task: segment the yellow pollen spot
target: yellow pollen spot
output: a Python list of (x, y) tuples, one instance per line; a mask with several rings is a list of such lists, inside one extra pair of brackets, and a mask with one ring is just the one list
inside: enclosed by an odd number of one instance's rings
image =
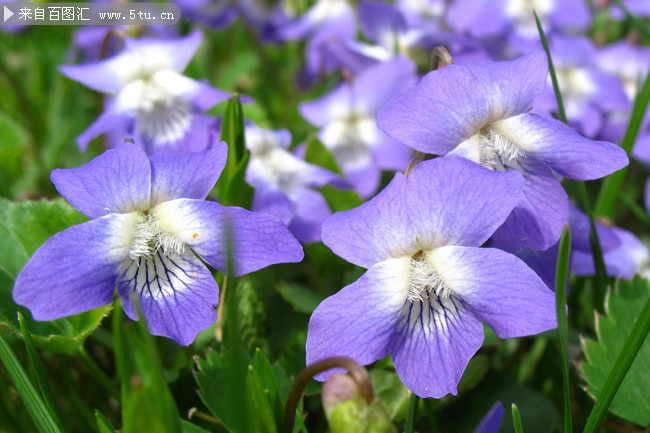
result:
[(198, 237), (198, 233), (195, 233), (191, 236), (195, 239)]

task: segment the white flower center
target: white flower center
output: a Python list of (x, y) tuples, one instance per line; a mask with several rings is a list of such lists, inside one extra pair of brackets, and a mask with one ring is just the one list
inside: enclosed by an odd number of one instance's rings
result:
[(185, 249), (185, 244), (175, 236), (161, 229), (155, 216), (147, 210), (138, 216), (129, 254), (130, 258), (135, 261), (140, 258), (150, 258), (160, 250), (165, 254), (173, 254), (180, 255), (184, 253)]
[(191, 106), (188, 102), (181, 98), (176, 97), (174, 98), (161, 98), (148, 101), (143, 107), (138, 110), (138, 116), (140, 131), (147, 138), (160, 145), (173, 143), (183, 138), (190, 127), (192, 111)]
[(422, 331), (428, 334), (435, 332), (447, 332), (450, 325), (455, 323), (459, 314), (459, 310), (463, 309), (463, 302), (443, 280), (432, 262), (429, 251), (419, 251), (410, 259), (410, 283), (406, 301), (400, 313), (397, 329), (400, 333)]
[(339, 166), (344, 170), (353, 170), (358, 168), (367, 166), (372, 159), (371, 144), (376, 142), (378, 132), (376, 128), (376, 120), (362, 114), (351, 113), (348, 116), (342, 117), (331, 123), (323, 130), (322, 141), (333, 153)]
[(526, 156), (526, 152), (520, 147), (513, 143), (510, 138), (503, 134), (497, 129), (486, 126), (479, 135), (480, 157), (478, 162), (482, 165), (492, 170), (504, 171), (516, 164), (517, 159)]
[(428, 303), (435, 302), (439, 302), (439, 299), (449, 298), (452, 293), (451, 289), (445, 284), (429, 260), (426, 252), (420, 251), (410, 258), (411, 275), (410, 280), (411, 281), (407, 298), (411, 303), (418, 302), (423, 302)]

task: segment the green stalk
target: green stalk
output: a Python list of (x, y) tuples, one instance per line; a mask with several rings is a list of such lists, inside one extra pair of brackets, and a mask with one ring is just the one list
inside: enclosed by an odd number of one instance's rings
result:
[(412, 394), (410, 398), (409, 403), (405, 425), (405, 433), (414, 433), (415, 429), (415, 424), (417, 413), (419, 398), (416, 394)]
[(571, 401), (569, 377), (568, 333), (568, 323), (566, 309), (566, 291), (571, 250), (571, 234), (568, 226), (564, 228), (560, 242), (556, 272), (555, 286), (556, 304), (556, 309), (560, 347), (562, 362), (563, 388), (564, 396), (564, 433), (572, 433), (572, 424)]

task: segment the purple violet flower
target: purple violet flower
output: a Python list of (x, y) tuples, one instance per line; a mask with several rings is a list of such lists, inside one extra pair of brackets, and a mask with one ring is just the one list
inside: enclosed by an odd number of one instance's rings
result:
[[(597, 54), (596, 47), (590, 39), (583, 37), (566, 37), (556, 36), (551, 43), (551, 52), (560, 89), (562, 95), (567, 118), (578, 131), (589, 137), (596, 137), (601, 130), (603, 126), (605, 116), (609, 113), (628, 110), (630, 105), (621, 80), (616, 76), (603, 71), (596, 67), (595, 61)], [(551, 112), (557, 112), (557, 102), (550, 75), (545, 90), (537, 101), (535, 107), (535, 111), (551, 117)]]
[(59, 68), (63, 74), (93, 89), (110, 95), (103, 113), (77, 140), (80, 148), (84, 151), (91, 140), (101, 134), (116, 130), (127, 130), (132, 136), (136, 144), (141, 145), (149, 155), (178, 150), (206, 150), (210, 141), (210, 127), (214, 121), (202, 112), (228, 98), (229, 94), (179, 74), (190, 61), (201, 42), (201, 33), (197, 31), (184, 38), (177, 39), (129, 38), (125, 39), (125, 47), (118, 55), (102, 61), (80, 65), (64, 65)]
[(376, 191), (379, 185), (381, 169), (398, 170), (404, 169), (412, 157), (410, 150), (400, 143), (388, 137), (377, 128), (376, 119), (377, 113), (387, 100), (395, 96), (416, 82), (415, 66), (410, 60), (402, 57), (367, 68), (352, 83), (346, 82), (341, 84), (330, 93), (314, 101), (304, 103), (299, 106), (299, 111), (310, 123), (321, 128), (319, 139), (332, 151), (341, 170), (362, 197), (368, 197)]
[[(635, 274), (648, 275), (650, 271), (650, 250), (631, 232), (615, 227), (607, 226), (596, 220), (596, 228), (600, 243), (607, 275), (617, 278), (631, 279)], [(595, 275), (594, 257), (591, 249), (590, 236), (590, 225), (588, 217), (574, 205), (570, 202), (569, 221), (572, 237), (570, 268), (575, 274), (583, 277)], [(544, 251), (533, 250), (526, 248), (514, 249), (501, 245), (497, 242), (492, 242), (490, 246), (502, 249), (515, 255), (524, 261), (543, 280), (550, 290), (555, 290), (556, 269), (559, 249), (559, 242)]]
[(353, 32), (356, 27), (354, 11), (347, 0), (317, 0), (315, 4), (301, 16), (292, 22), (287, 24), (280, 32), (282, 38), (289, 40), (301, 40), (312, 36), (321, 31), (325, 31), (331, 35), (344, 33), (348, 34), (352, 30)]
[(357, 208), (332, 215), (323, 225), (323, 242), (338, 255), (350, 262), (368, 269), (360, 279), (323, 301), (311, 316), (306, 344), (307, 364), (333, 356), (348, 356), (364, 366), (391, 354), (398, 375), (404, 384), (418, 396), (439, 398), (449, 393), (455, 394), (458, 382), (470, 358), (481, 347), (483, 339), (483, 319), (501, 339), (534, 334), (556, 327), (554, 297), (537, 275), (515, 256), (493, 248), (479, 248), (505, 220), (520, 199), (525, 182), (520, 173), (490, 171), (463, 158), (449, 157), (425, 161), (417, 165), (408, 177), (398, 172), (391, 183), (375, 197)]
[(291, 140), (291, 136), (288, 130), (265, 130), (251, 123), (246, 126), (246, 144), (251, 153), (246, 176), (247, 182), (255, 187), (252, 211), (267, 213), (277, 216), (288, 226), (290, 231), (303, 243), (310, 243), (320, 241), (322, 224), (331, 214), (330, 208), (322, 194), (312, 189), (328, 184), (344, 188), (349, 187), (338, 175), (321, 167), (306, 162), (288, 150)]
[(237, 11), (232, 2), (228, 0), (173, 0), (179, 7), (183, 16), (187, 17), (194, 22), (200, 24), (205, 25), (215, 30), (222, 29), (232, 24), (237, 17)]
[(498, 433), (500, 429), (505, 414), (505, 410), (502, 403), (498, 401), (493, 404), (493, 405), (477, 427), (474, 431), (474, 433)]
[(274, 217), (204, 200), (216, 181), (226, 161), (226, 144), (222, 144), (203, 153), (174, 153), (149, 158), (138, 146), (126, 143), (109, 150), (82, 166), (71, 169), (55, 169), (50, 176), (57, 189), (68, 201), (92, 220), (69, 228), (53, 236), (35, 252), (16, 279), (13, 296), (18, 304), (28, 307), (36, 320), (51, 320), (79, 313), (111, 303), (116, 285), (125, 312), (133, 319), (138, 319), (132, 296), (137, 297), (151, 334), (172, 338), (182, 345), (189, 345), (198, 333), (216, 320), (215, 306), (219, 301), (218, 287), (212, 275), (198, 257), (222, 272), (226, 272), (228, 260), (228, 239), (231, 239), (234, 276), (242, 275), (276, 263), (301, 261), (303, 254), (302, 248), (283, 223)]
[(527, 112), (546, 86), (547, 62), (544, 52), (538, 51), (512, 61), (494, 62), (482, 62), (464, 65), (450, 65), (429, 73), (420, 82), (386, 104), (378, 114), (378, 126), (391, 137), (418, 151), (440, 155), (454, 154), (468, 158), (491, 169), (504, 171), (519, 170), (527, 180), (522, 198), (502, 227), (495, 232), (495, 238), (515, 248), (526, 247), (544, 250), (557, 242), (568, 219), (568, 199), (555, 174), (573, 179), (586, 180), (603, 177), (627, 165), (628, 161), (625, 151), (613, 143), (586, 139), (558, 120), (546, 118)]
[(544, 29), (549, 37), (559, 34), (573, 34), (582, 32), (588, 28), (591, 22), (591, 13), (587, 4), (582, 0), (457, 0), (451, 3), (446, 18), (448, 22), (458, 33), (466, 32), (478, 38), (484, 38), (501, 36), (507, 40), (501, 45), (506, 48), (502, 54), (507, 58), (519, 55), (540, 47), (539, 35), (533, 11), (536, 11)]

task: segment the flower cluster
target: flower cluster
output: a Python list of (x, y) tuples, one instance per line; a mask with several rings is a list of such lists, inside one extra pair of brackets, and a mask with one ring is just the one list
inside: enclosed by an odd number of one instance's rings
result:
[[(625, 135), (640, 77), (650, 70), (650, 50), (625, 41), (600, 46), (586, 36), (594, 12), (584, 1), (464, 0), (398, 0), (394, 2), (319, 0), (298, 14), (292, 2), (177, 0), (187, 19), (213, 30), (227, 28), (240, 16), (257, 41), (304, 49), (303, 70), (294, 78), (304, 92), (285, 96), (296, 104), (281, 109), (295, 116), (265, 112), (268, 84), (245, 78), (223, 91), (183, 74), (204, 41), (202, 31), (148, 29), (156, 36), (111, 36), (119, 30), (105, 27), (77, 32), (77, 48), (87, 63), (60, 65), (61, 74), (102, 94), (102, 114), (77, 138), (79, 149), (86, 152), (92, 140), (103, 135), (103, 152), (81, 167), (52, 170), (51, 179), (60, 195), (91, 220), (55, 234), (36, 251), (15, 280), (13, 300), (29, 309), (36, 320), (53, 320), (110, 304), (116, 292), (128, 317), (138, 319), (139, 307), (151, 333), (188, 345), (217, 319), (218, 284), (204, 263), (229, 276), (242, 276), (274, 264), (302, 262), (304, 244), (321, 242), (344, 260), (365, 270), (359, 278), (324, 299), (310, 317), (305, 344), (307, 365), (335, 357), (348, 357), (364, 366), (390, 356), (400, 380), (417, 396), (438, 398), (454, 393), (471, 358), (483, 346), (485, 322), (500, 339), (528, 336), (557, 327), (554, 290), (560, 235), (567, 225), (573, 234), (571, 269), (578, 276), (596, 273), (590, 218), (569, 199), (563, 180), (598, 180), (628, 166), (628, 153), (616, 143)], [(624, 278), (650, 274), (650, 251), (634, 234), (600, 218), (595, 224), (607, 275)], [(238, 117), (227, 130), (210, 109), (241, 90), (260, 91), (249, 119)], [(254, 188), (250, 209), (220, 205), (211, 191), (226, 166), (225, 186), (244, 181)], [(557, 119), (560, 110), (530, 2), (546, 31), (568, 122)], [(642, 119), (632, 155), (650, 166), (650, 115)], [(497, 431), (504, 409), (497, 404), (477, 431)], [(327, 156), (328, 166), (305, 151), (313, 141)], [(234, 143), (221, 142), (220, 132), (237, 137)], [(645, 9), (630, 0), (629, 8), (643, 15)], [(270, 69), (276, 86), (286, 79)], [(342, 205), (336, 199), (347, 194), (354, 198)], [(613, 7), (608, 13), (617, 20), (621, 12)], [(273, 58), (253, 60), (265, 67)], [(645, 203), (650, 212), (650, 184)], [(322, 381), (335, 371), (320, 374)]]

